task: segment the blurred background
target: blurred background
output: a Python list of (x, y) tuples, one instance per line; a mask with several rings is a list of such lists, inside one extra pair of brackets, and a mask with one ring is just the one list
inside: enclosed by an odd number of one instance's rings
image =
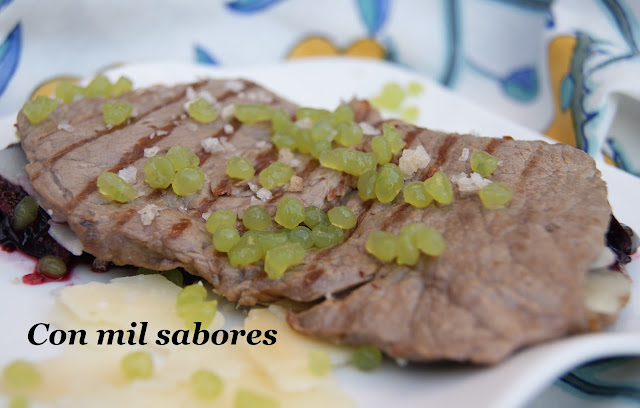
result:
[[(14, 115), (37, 88), (52, 86), (62, 77), (85, 77), (117, 64), (173, 60), (230, 67), (282, 62), (292, 59), (322, 56), (350, 56), (385, 60), (427, 76), (480, 105), (564, 143), (570, 144), (629, 172), (640, 176), (640, 45), (640, 0), (326, 0), (321, 2), (312, 0), (54, 0), (0, 0), (0, 116)], [(640, 362), (633, 360), (613, 360), (576, 370), (560, 380), (533, 404), (537, 406), (564, 406), (589, 401), (627, 407), (640, 402)], [(600, 371), (618, 367), (627, 374), (615, 378), (599, 376)]]

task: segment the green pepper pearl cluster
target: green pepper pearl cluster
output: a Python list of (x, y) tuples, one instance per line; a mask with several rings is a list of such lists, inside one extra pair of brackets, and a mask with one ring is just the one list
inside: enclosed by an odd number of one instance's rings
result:
[(232, 266), (236, 267), (254, 264), (264, 259), (264, 270), (269, 278), (276, 279), (283, 275), (286, 270), (304, 262), (305, 251), (314, 248), (325, 248), (337, 245), (344, 241), (344, 231), (353, 228), (356, 224), (356, 218), (352, 210), (345, 206), (334, 207), (327, 213), (314, 206), (305, 207), (300, 201), (293, 197), (284, 197), (278, 203), (273, 221), (266, 209), (261, 205), (253, 205), (246, 208), (242, 215), (242, 223), (247, 230), (241, 237), (236, 227), (236, 214), (228, 209), (215, 211), (208, 218), (206, 224), (207, 229), (213, 236), (213, 245), (216, 251), (226, 253)]
[(430, 256), (439, 256), (445, 251), (445, 243), (443, 237), (436, 229), (427, 226), (421, 223), (414, 223), (403, 226), (400, 235), (398, 236), (388, 232), (377, 230), (370, 233), (367, 239), (365, 247), (368, 252), (373, 255), (382, 262), (390, 262), (395, 259), (397, 264), (414, 266), (418, 261), (419, 257), (418, 251)]
[(171, 185), (174, 193), (180, 196), (185, 196), (197, 192), (203, 187), (205, 178), (203, 170), (199, 167), (200, 159), (188, 147), (182, 146), (172, 146), (165, 156), (154, 156), (148, 159), (144, 165), (145, 181), (153, 188), (165, 189)]

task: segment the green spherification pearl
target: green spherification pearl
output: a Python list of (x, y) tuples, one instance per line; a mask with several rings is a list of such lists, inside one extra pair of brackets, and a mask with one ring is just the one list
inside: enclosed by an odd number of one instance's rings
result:
[(155, 156), (148, 158), (144, 165), (145, 181), (153, 188), (165, 189), (173, 182), (175, 175), (175, 171), (172, 162), (164, 156)]
[(297, 147), (297, 143), (295, 137), (293, 133), (288, 133), (276, 132), (272, 135), (271, 140), (278, 150), (285, 148), (287, 148), (292, 151), (295, 151)]
[(97, 179), (97, 185), (100, 193), (110, 199), (122, 203), (128, 202), (138, 197), (138, 192), (128, 183), (116, 174), (111, 172), (102, 172)]
[(374, 230), (369, 235), (366, 242), (366, 250), (373, 255), (379, 260), (383, 262), (391, 262), (397, 255), (397, 237), (390, 233), (378, 230)]
[(356, 349), (353, 355), (352, 360), (354, 365), (358, 370), (367, 372), (375, 370), (376, 368), (380, 366), (382, 359), (382, 355), (379, 349), (373, 346), (361, 346)]
[(403, 233), (407, 233), (411, 237), (414, 244), (419, 250), (427, 255), (434, 256), (439, 256), (444, 252), (446, 245), (441, 233), (434, 228), (419, 224), (418, 224), (413, 227), (409, 227), (405, 230), (403, 226)]
[(493, 209), (504, 207), (511, 199), (513, 195), (513, 190), (508, 185), (498, 182), (489, 184), (478, 191), (478, 194), (483, 204), (486, 208)]
[(190, 381), (191, 390), (196, 397), (201, 400), (212, 400), (218, 397), (222, 393), (224, 386), (223, 380), (211, 371), (204, 369), (199, 369), (192, 374)]
[(236, 117), (239, 121), (243, 123), (250, 124), (258, 122), (270, 120), (272, 116), (273, 112), (273, 108), (271, 106), (263, 104), (234, 104), (234, 113)]
[(296, 119), (299, 120), (305, 118), (310, 118), (314, 124), (319, 120), (323, 118), (327, 118), (331, 116), (331, 112), (325, 109), (319, 109), (307, 107), (299, 107), (296, 112)]
[(174, 146), (169, 149), (165, 157), (171, 161), (174, 169), (177, 173), (184, 168), (198, 166), (200, 162), (198, 156), (194, 154), (192, 150), (185, 146)]
[(109, 127), (113, 126), (117, 126), (124, 123), (128, 119), (132, 113), (133, 109), (132, 105), (125, 101), (110, 101), (105, 102), (102, 108), (103, 116), (104, 123)]
[(250, 160), (242, 157), (232, 157), (228, 159), (226, 169), (226, 173), (229, 177), (240, 180), (244, 180), (254, 177), (255, 172), (254, 168)]
[(359, 177), (357, 183), (358, 194), (362, 201), (372, 200), (376, 198), (375, 189), (375, 185), (378, 177), (378, 173), (374, 170), (369, 170)]
[(275, 218), (276, 222), (285, 228), (291, 229), (294, 228), (304, 221), (305, 217), (305, 207), (300, 201), (292, 197), (283, 197), (278, 203)]
[(314, 244), (317, 248), (325, 248), (337, 245), (344, 241), (344, 233), (342, 229), (334, 225), (330, 224), (324, 224), (322, 223), (317, 225), (312, 231), (312, 236)]
[(218, 114), (214, 108), (207, 100), (203, 98), (199, 98), (197, 101), (191, 102), (188, 106), (188, 112), (190, 117), (194, 120), (198, 122), (206, 124), (214, 121), (218, 116)]
[(229, 209), (221, 209), (223, 210), (214, 211), (207, 219), (206, 224), (206, 228), (209, 233), (214, 234), (219, 228), (224, 227), (235, 227), (236, 221), (236, 216), (235, 212)]
[(291, 120), (287, 112), (283, 109), (280, 108), (273, 111), (271, 116), (272, 124), (272, 130), (276, 133), (278, 132), (287, 135), (293, 135), (295, 131), (295, 126)]
[(339, 206), (331, 209), (327, 212), (330, 221), (333, 225), (337, 226), (343, 229), (349, 229), (353, 228), (356, 224), (356, 220), (355, 216), (353, 212), (349, 207), (343, 206)]
[(271, 224), (271, 218), (266, 209), (261, 205), (251, 205), (244, 211), (242, 219), (245, 227), (250, 230), (266, 230)]
[(332, 145), (333, 144), (329, 141), (323, 140), (317, 140), (312, 142), (311, 147), (311, 154), (314, 158), (318, 159), (322, 153), (323, 152), (331, 149)]
[(441, 204), (449, 204), (455, 199), (450, 181), (444, 172), (436, 172), (433, 176), (424, 182), (424, 189), (435, 201)]
[(378, 159), (378, 164), (383, 165), (390, 162), (393, 155), (391, 151), (390, 145), (388, 141), (381, 135), (375, 135), (371, 141), (372, 150), (376, 155)]
[(307, 365), (311, 373), (316, 376), (321, 377), (328, 375), (331, 370), (331, 360), (328, 354), (323, 350), (318, 349), (314, 349), (309, 352), (308, 357), (308, 361)]
[(296, 148), (300, 153), (307, 154), (311, 152), (312, 143), (311, 134), (311, 130), (306, 128), (300, 128), (296, 127), (294, 134), (294, 137), (296, 141)]
[(37, 268), (39, 273), (49, 278), (54, 279), (59, 279), (63, 277), (67, 274), (67, 268), (65, 262), (53, 255), (48, 255), (43, 257), (38, 260)]
[(40, 384), (41, 380), (40, 374), (32, 363), (22, 360), (15, 360), (6, 366), (3, 370), (3, 378), (7, 386), (15, 390), (24, 390), (31, 389)]
[(11, 224), (12, 229), (15, 231), (21, 231), (33, 223), (37, 219), (39, 212), (39, 206), (36, 200), (31, 196), (26, 196), (15, 206), (12, 213), (13, 217)]
[(362, 140), (363, 135), (362, 128), (357, 123), (351, 122), (345, 122), (337, 124), (337, 134), (334, 140), (337, 144), (348, 147), (358, 145)]
[(283, 186), (289, 182), (291, 178), (295, 173), (293, 169), (288, 164), (277, 161), (271, 164), (259, 173), (258, 179), (260, 184), (266, 189), (271, 190)]
[(172, 185), (173, 192), (180, 196), (185, 196), (199, 191), (203, 187), (205, 178), (203, 170), (199, 167), (189, 167), (181, 170), (175, 175)]
[(130, 91), (133, 85), (132, 81), (128, 78), (123, 76), (120, 76), (117, 81), (113, 84), (112, 88), (112, 92), (111, 97), (118, 97), (125, 93)]
[(428, 206), (433, 200), (431, 196), (425, 191), (423, 182), (416, 181), (407, 184), (404, 188), (403, 193), (404, 200), (409, 204), (415, 207), (420, 208), (424, 208)]
[(95, 97), (107, 97), (111, 96), (112, 90), (112, 85), (110, 81), (106, 76), (101, 74), (94, 77), (88, 85), (84, 88), (83, 92), (88, 98)]
[(484, 177), (486, 177), (493, 173), (497, 167), (498, 159), (494, 156), (486, 152), (482, 151), (476, 151), (471, 154), (470, 160), (470, 164), (471, 168), (474, 172), (478, 173)]
[(310, 248), (314, 245), (311, 231), (308, 227), (302, 226), (298, 226), (293, 229), (289, 232), (288, 238), (289, 242), (296, 243), (300, 244), (305, 250)]
[(388, 203), (394, 200), (397, 195), (402, 189), (404, 182), (403, 175), (397, 165), (390, 163), (386, 163), (382, 168), (376, 181), (375, 188), (376, 196), (381, 203)]
[(396, 261), (398, 265), (406, 265), (413, 266), (418, 262), (419, 258), (419, 250), (415, 245), (413, 241), (413, 237), (409, 234), (401, 234), (398, 238), (396, 250), (397, 250), (397, 256)]
[(403, 149), (406, 145), (405, 141), (401, 137), (397, 129), (392, 125), (386, 123), (382, 125), (383, 136), (389, 143), (390, 148), (393, 154), (397, 153)]
[(340, 105), (335, 109), (333, 113), (332, 122), (335, 124), (353, 122), (354, 120), (354, 113), (350, 106), (346, 105)]
[(227, 254), (231, 265), (235, 267), (249, 265), (260, 261), (264, 255), (264, 250), (259, 241), (257, 236), (248, 234), (253, 231), (249, 231), (243, 235), (240, 240)]
[(55, 90), (55, 94), (56, 98), (60, 99), (66, 104), (71, 103), (77, 95), (82, 95), (82, 88), (74, 83), (67, 80), (63, 80), (58, 83)]
[(153, 363), (150, 353), (143, 351), (136, 351), (125, 355), (121, 361), (121, 370), (127, 380), (146, 379), (152, 378), (153, 373)]
[(314, 141), (322, 140), (330, 142), (336, 137), (337, 131), (333, 126), (331, 122), (328, 118), (322, 118), (315, 123), (311, 130), (311, 140)]
[(335, 148), (337, 149), (326, 150), (321, 153), (319, 157), (319, 160), (322, 166), (332, 169), (341, 171), (356, 176), (360, 176), (368, 170), (375, 170), (378, 159), (376, 153), (366, 153), (346, 148)]
[(40, 95), (33, 100), (31, 100), (25, 103), (22, 110), (25, 115), (30, 122), (30, 123), (35, 124), (39, 123), (43, 121), (48, 117), (50, 113), (54, 111), (59, 104), (58, 100), (51, 99), (45, 96)]
[(286, 232), (282, 230), (278, 231), (259, 231), (258, 241), (262, 247), (265, 252), (271, 249), (279, 247), (287, 243), (288, 241), (288, 237)]
[(268, 277), (272, 279), (276, 279), (282, 275), (289, 268), (293, 266), (298, 265), (304, 262), (305, 251), (299, 243), (288, 243), (266, 252), (265, 261), (265, 271)]
[(330, 222), (328, 217), (326, 213), (317, 207), (313, 206), (305, 207), (305, 217), (304, 222), (306, 226), (312, 229), (316, 227), (319, 224), (329, 224)]
[(247, 390), (239, 389), (236, 394), (234, 402), (233, 408), (280, 408), (280, 405), (278, 401), (270, 397)]
[(240, 240), (240, 236), (238, 232), (235, 228), (231, 227), (221, 227), (215, 231), (212, 241), (216, 251), (225, 253), (229, 251)]

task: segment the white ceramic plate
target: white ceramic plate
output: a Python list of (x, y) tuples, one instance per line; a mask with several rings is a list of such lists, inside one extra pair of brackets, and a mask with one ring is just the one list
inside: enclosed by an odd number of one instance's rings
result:
[[(337, 373), (344, 389), (361, 407), (423, 407), (427, 406), (442, 407), (514, 407), (523, 405), (558, 377), (580, 364), (601, 357), (640, 354), (640, 261), (629, 266), (629, 273), (636, 278), (632, 299), (615, 326), (603, 333), (584, 335), (551, 342), (521, 351), (501, 364), (490, 368), (477, 368), (461, 366), (441, 366), (400, 368), (390, 361), (374, 374), (361, 374), (350, 368), (341, 368)], [(333, 108), (342, 100), (347, 100), (354, 96), (369, 97), (379, 92), (385, 83), (394, 80), (406, 85), (409, 81), (420, 81), (426, 92), (413, 100), (420, 110), (419, 125), (448, 131), (471, 132), (489, 136), (511, 135), (519, 139), (539, 139), (544, 137), (476, 106), (418, 75), (383, 62), (336, 58), (311, 60), (266, 66), (235, 69), (220, 69), (193, 65), (168, 63), (124, 66), (109, 73), (114, 79), (123, 74), (131, 78), (137, 88), (163, 82), (167, 84), (190, 81), (203, 77), (246, 77), (265, 85), (283, 96), (303, 105)], [(56, 289), (67, 283), (52, 283), (35, 287), (19, 284), (19, 277), (33, 270), (34, 263), (19, 254), (1, 253), (0, 261), (0, 367), (15, 358), (39, 359), (57, 353), (55, 346), (30, 346), (25, 335), (34, 323), (45, 321)], [(609, 188), (609, 198), (618, 219), (640, 232), (640, 212), (636, 211), (640, 198), (640, 179), (601, 163), (600, 168)], [(110, 279), (122, 272), (114, 271), (107, 274), (97, 274), (77, 269), (73, 276), (73, 283)], [(0, 119), (0, 147), (14, 141), (14, 118)]]

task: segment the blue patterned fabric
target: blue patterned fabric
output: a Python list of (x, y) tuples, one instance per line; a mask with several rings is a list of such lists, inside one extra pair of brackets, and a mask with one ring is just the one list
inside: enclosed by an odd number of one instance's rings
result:
[[(347, 0), (240, 0), (94, 1), (62, 0), (38, 2), (34, 0), (0, 0), (0, 117), (15, 113), (38, 85), (56, 75), (88, 75), (114, 63), (171, 60), (195, 61), (205, 64), (229, 66), (271, 62), (314, 55), (348, 54), (383, 58), (429, 76), (471, 100), (560, 141), (571, 144), (634, 174), (640, 175), (640, 26), (640, 0)], [(586, 401), (596, 401), (604, 406), (640, 406), (640, 364), (637, 359), (617, 359), (594, 363), (565, 375), (532, 403), (531, 407), (580, 406)]]

